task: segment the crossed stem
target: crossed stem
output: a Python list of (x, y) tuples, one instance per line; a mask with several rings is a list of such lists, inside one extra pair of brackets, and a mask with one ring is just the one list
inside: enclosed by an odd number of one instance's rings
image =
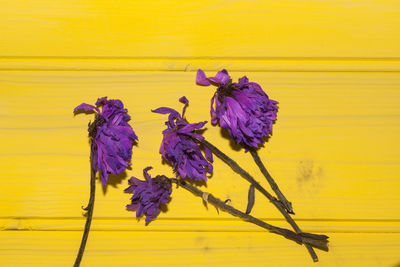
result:
[(300, 244), (310, 245), (324, 250), (328, 250), (327, 242), (326, 240), (328, 237), (324, 235), (319, 235), (307, 233), (296, 233), (290, 230), (274, 226), (254, 217), (239, 210), (227, 204), (223, 201), (217, 198), (211, 194), (206, 192), (202, 191), (196, 187), (182, 180), (170, 178), (171, 181), (182, 187), (197, 196), (203, 198), (203, 200), (213, 205), (217, 208), (227, 212), (234, 216), (257, 225), (270, 231), (271, 232), (281, 235), (288, 239), (292, 240)]
[[(234, 171), (241, 175), (244, 179), (253, 184), (256, 189), (260, 192), (278, 209), (295, 231), (298, 235), (304, 235), (304, 234), (299, 227), (286, 210), (282, 203), (276, 198), (269, 193), (247, 172), (242, 168), (232, 159), (225, 154), (212, 144), (205, 139), (201, 140), (197, 139), (197, 141), (207, 147), (216, 155), (229, 165)], [(304, 243), (314, 262), (318, 262), (318, 257), (313, 249), (310, 244)], [(329, 238), (326, 235), (325, 239)]]
[(260, 170), (267, 180), (273, 190), (276, 194), (279, 200), (287, 211), (288, 213), (293, 214), (294, 214), (292, 207), (292, 203), (288, 201), (281, 191), (280, 190), (278, 186), (270, 174), (261, 160), (256, 150), (252, 148), (249, 150), (254, 160), (258, 166)]

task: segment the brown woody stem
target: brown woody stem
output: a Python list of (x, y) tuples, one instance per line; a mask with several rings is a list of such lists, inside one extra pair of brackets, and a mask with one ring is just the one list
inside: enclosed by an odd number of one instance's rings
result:
[(95, 181), (96, 171), (94, 167), (92, 152), (90, 155), (90, 165), (91, 170), (90, 187), (90, 197), (89, 202), (86, 208), (81, 207), (86, 211), (87, 211), (87, 217), (83, 234), (80, 246), (74, 265), (74, 267), (79, 267), (84, 252), (90, 229), (92, 218), (94, 206), (95, 196)]
[(241, 211), (227, 204), (221, 200), (215, 197), (211, 194), (203, 191), (192, 185), (181, 180), (180, 180), (171, 177), (171, 181), (184, 188), (199, 197), (215, 206), (217, 208), (227, 212), (234, 216), (257, 225), (270, 231), (271, 232), (281, 235), (288, 239), (292, 240), (300, 244), (305, 244), (317, 247), (323, 249), (327, 249), (327, 243), (325, 240), (325, 236), (316, 235), (307, 233), (298, 234), (290, 230), (274, 226), (267, 223)]
[(273, 190), (276, 194), (279, 200), (287, 211), (289, 213), (294, 214), (292, 207), (292, 203), (288, 201), (284, 195), (283, 195), (278, 186), (267, 170), (265, 166), (261, 160), (256, 150), (254, 149), (249, 149), (250, 152), (254, 160), (258, 166), (260, 170), (267, 180)]

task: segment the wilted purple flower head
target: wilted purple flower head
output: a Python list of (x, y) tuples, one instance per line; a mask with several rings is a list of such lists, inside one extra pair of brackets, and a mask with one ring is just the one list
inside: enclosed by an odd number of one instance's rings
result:
[[(92, 140), (91, 145), (92, 159), (94, 163), (93, 168), (100, 171), (103, 186), (106, 185), (109, 174), (117, 175), (123, 172), (130, 164), (133, 143), (138, 139), (131, 126), (126, 122), (130, 120), (130, 117), (127, 113), (127, 109), (124, 109), (123, 103), (119, 99), (111, 100), (107, 100), (107, 97), (97, 99), (96, 106), (94, 106), (84, 103), (81, 104), (74, 109), (74, 114), (78, 111), (93, 111), (97, 112), (94, 122), (89, 124), (89, 136)], [(102, 106), (102, 111), (99, 110), (98, 106)]]
[(269, 136), (272, 132), (272, 125), (277, 116), (277, 106), (278, 102), (270, 99), (262, 89), (260, 85), (254, 82), (250, 82), (246, 76), (240, 78), (238, 83), (233, 83), (231, 78), (226, 70), (219, 71), (214, 77), (206, 77), (205, 73), (199, 69), (197, 73), (196, 84), (207, 86), (211, 84), (218, 86), (217, 90), (211, 100), (211, 116), (213, 125), (219, 122), (221, 127), (227, 129), (231, 137), (239, 144), (243, 146), (246, 150), (252, 147), (256, 148), (265, 142), (264, 137)]
[(134, 194), (131, 199), (132, 202), (125, 207), (130, 210), (136, 210), (136, 217), (138, 218), (145, 214), (146, 216), (146, 223), (155, 218), (159, 215), (160, 211), (160, 206), (169, 202), (171, 193), (172, 193), (171, 187), (171, 183), (170, 179), (162, 175), (159, 175), (153, 178), (148, 174), (148, 170), (152, 169), (152, 167), (146, 167), (143, 171), (146, 181), (140, 180), (132, 176), (129, 182), (130, 186), (123, 191)]
[(195, 139), (203, 140), (205, 138), (200, 134), (195, 133), (195, 130), (203, 127), (208, 121), (190, 124), (184, 119), (184, 113), (189, 102), (184, 96), (179, 99), (179, 101), (185, 104), (181, 116), (176, 110), (165, 107), (160, 107), (152, 112), (163, 114), (169, 114), (168, 121), (166, 122), (167, 128), (163, 132), (163, 138), (160, 149), (163, 159), (172, 164), (177, 175), (179, 175), (182, 179), (187, 178), (194, 180), (207, 180), (206, 172), (212, 173), (213, 168), (211, 163), (213, 162), (212, 152), (207, 147), (203, 146), (205, 157), (203, 155), (198, 143), (195, 142)]

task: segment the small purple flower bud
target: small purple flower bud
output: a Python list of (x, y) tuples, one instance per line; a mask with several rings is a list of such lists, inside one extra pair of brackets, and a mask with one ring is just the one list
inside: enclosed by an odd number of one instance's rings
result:
[(134, 194), (131, 199), (131, 204), (129, 204), (125, 207), (130, 210), (136, 211), (136, 217), (138, 218), (146, 214), (146, 223), (158, 216), (161, 210), (161, 205), (168, 203), (172, 192), (171, 187), (171, 183), (170, 179), (162, 175), (159, 175), (153, 178), (148, 174), (148, 170), (152, 169), (152, 167), (148, 167), (143, 170), (146, 181), (140, 180), (132, 176), (129, 182), (130, 186), (123, 191)]

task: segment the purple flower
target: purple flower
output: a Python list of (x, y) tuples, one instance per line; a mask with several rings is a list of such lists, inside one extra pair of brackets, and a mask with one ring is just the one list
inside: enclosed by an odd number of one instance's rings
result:
[(167, 128), (163, 132), (163, 138), (159, 152), (162, 154), (162, 158), (173, 165), (174, 170), (182, 179), (187, 178), (194, 180), (207, 180), (206, 173), (212, 173), (213, 168), (211, 163), (213, 162), (212, 152), (207, 147), (203, 146), (205, 157), (203, 155), (198, 143), (195, 142), (196, 139), (202, 140), (205, 138), (200, 134), (195, 133), (195, 130), (203, 127), (208, 121), (190, 124), (183, 118), (186, 108), (189, 102), (184, 96), (178, 100), (185, 104), (181, 115), (174, 109), (163, 107), (153, 110), (153, 112), (163, 114), (169, 114), (168, 121), (166, 122)]
[(171, 180), (161, 174), (153, 178), (148, 174), (148, 170), (152, 169), (152, 167), (146, 167), (143, 171), (146, 181), (142, 181), (132, 176), (129, 182), (130, 186), (123, 191), (134, 194), (131, 199), (132, 202), (125, 207), (130, 210), (136, 210), (136, 217), (138, 218), (145, 214), (146, 216), (146, 223), (155, 218), (159, 215), (160, 211), (160, 206), (169, 202), (171, 193), (172, 193), (171, 186)]
[[(83, 103), (78, 106), (74, 109), (74, 114), (78, 111), (93, 111), (97, 112), (94, 122), (89, 124), (89, 136), (92, 140), (91, 145), (91, 150), (93, 163), (92, 166), (95, 170), (99, 170), (101, 174), (101, 179), (104, 187), (106, 185), (109, 174), (117, 175), (123, 172), (131, 164), (132, 148), (134, 142), (138, 139), (131, 126), (126, 122), (130, 120), (130, 117), (127, 113), (127, 109), (124, 109), (123, 103), (119, 99), (111, 100), (107, 100), (107, 97), (97, 99), (96, 106)], [(102, 110), (100, 111), (98, 106), (102, 106)]]
[(264, 138), (269, 136), (272, 132), (272, 125), (277, 116), (278, 102), (270, 99), (258, 83), (250, 82), (246, 76), (239, 79), (238, 83), (233, 83), (231, 78), (226, 70), (219, 71), (214, 77), (206, 77), (205, 73), (199, 69), (197, 73), (196, 80), (197, 84), (207, 86), (211, 84), (218, 86), (217, 90), (211, 100), (211, 116), (213, 125), (219, 122), (221, 127), (227, 129), (232, 139), (233, 139), (247, 150), (252, 147), (257, 148), (265, 142)]

